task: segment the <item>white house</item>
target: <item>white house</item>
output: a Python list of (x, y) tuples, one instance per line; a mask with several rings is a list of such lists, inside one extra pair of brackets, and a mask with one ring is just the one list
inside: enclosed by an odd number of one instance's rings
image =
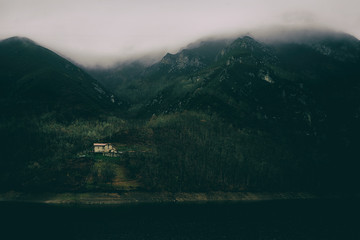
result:
[(95, 143), (93, 144), (94, 146), (94, 152), (97, 153), (107, 153), (114, 152), (117, 150), (110, 144), (112, 143)]

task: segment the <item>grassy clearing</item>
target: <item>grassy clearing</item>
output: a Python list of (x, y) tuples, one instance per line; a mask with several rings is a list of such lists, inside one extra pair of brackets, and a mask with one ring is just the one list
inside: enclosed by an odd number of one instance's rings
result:
[(126, 144), (118, 144), (114, 143), (114, 145), (117, 151), (120, 152), (124, 153), (125, 152), (148, 152), (152, 151), (152, 148), (150, 146), (138, 144), (134, 144), (130, 145)]
[(97, 191), (124, 191), (135, 190), (141, 187), (141, 185), (138, 180), (134, 178), (130, 178), (126, 166), (126, 161), (124, 156), (111, 157), (109, 156), (104, 156), (101, 154), (94, 154), (94, 160), (95, 160), (89, 175), (87, 179), (86, 185), (86, 189), (92, 191), (96, 190)]

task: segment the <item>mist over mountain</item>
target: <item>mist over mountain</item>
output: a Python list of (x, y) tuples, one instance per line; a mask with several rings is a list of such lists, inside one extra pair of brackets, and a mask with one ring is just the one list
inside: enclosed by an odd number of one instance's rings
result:
[[(291, 149), (294, 158), (290, 164), (298, 164), (299, 168), (322, 168), (319, 175), (309, 176), (310, 181), (326, 185), (330, 183), (339, 188), (346, 184), (356, 183), (354, 169), (358, 169), (356, 144), (358, 143), (357, 137), (360, 133), (360, 84), (359, 80), (360, 70), (360, 41), (351, 35), (334, 32), (309, 30), (289, 33), (282, 36), (255, 39), (247, 36), (225, 41), (204, 41), (183, 49), (175, 54), (166, 54), (161, 61), (147, 68), (141, 67), (141, 74), (127, 74), (126, 82), (122, 77), (112, 79), (112, 88), (118, 94), (128, 99), (132, 106), (129, 111), (139, 117), (147, 118), (187, 111), (201, 112), (219, 117), (225, 122), (240, 129), (247, 129), (251, 132), (256, 130), (268, 134), (274, 140), (288, 143), (287, 150)], [(123, 67), (122, 74), (127, 69), (133, 73), (135, 69)], [(332, 174), (339, 174), (341, 181), (337, 178), (332, 178)], [(106, 84), (101, 75), (97, 78)], [(345, 163), (339, 166), (339, 161)]]
[[(321, 55), (327, 61), (351, 62), (353, 64), (359, 61), (359, 41), (353, 36), (347, 34), (327, 30), (315, 29), (298, 29), (292, 30), (280, 28), (265, 31), (261, 30), (254, 34), (255, 38), (245, 36), (226, 38), (228, 39), (217, 39), (202, 40), (191, 44), (174, 54), (168, 53), (157, 63), (147, 66), (139, 61), (121, 65), (117, 67), (104, 70), (93, 68), (87, 69), (98, 79), (115, 91), (134, 100), (135, 96), (139, 95), (150, 98), (153, 94), (157, 94), (157, 90), (151, 90), (154, 88), (165, 88), (172, 84), (177, 84), (181, 81), (189, 81), (182, 78), (190, 78), (199, 77), (211, 73), (221, 67), (224, 71), (231, 67), (237, 69), (242, 65), (237, 64), (233, 67), (233, 63), (241, 63), (244, 59), (245, 66), (251, 64), (253, 68), (266, 67), (270, 64), (283, 68), (287, 60), (302, 67), (309, 67), (315, 64), (323, 64), (315, 61)], [(146, 93), (138, 94), (132, 94), (132, 91), (147, 91)], [(301, 48), (306, 52), (301, 55)], [(249, 74), (259, 75), (255, 72)], [(281, 63), (279, 57), (283, 58)], [(290, 69), (286, 71), (292, 71), (295, 69)], [(336, 64), (332, 63), (336, 69)], [(314, 66), (312, 70), (316, 70)]]
[(0, 200), (2, 225), (0, 239), (36, 239), (43, 235), (66, 239), (360, 239), (359, 223), (360, 175), (360, 0), (354, 0), (250, 1), (228, 0), (165, 1), (85, 0), (0, 0)]
[[(105, 69), (99, 68), (87, 69), (90, 75), (67, 60), (27, 39), (15, 37), (0, 42), (1, 110), (0, 132), (4, 137), (6, 149), (1, 163), (0, 189), (50, 189), (55, 186), (59, 189), (79, 189), (86, 192), (89, 186), (95, 189), (116, 189), (108, 182), (116, 177), (113, 168), (124, 167), (143, 189), (158, 191), (241, 191), (245, 190), (288, 191), (321, 191), (350, 192), (357, 188), (359, 167), (358, 138), (360, 134), (360, 41), (351, 35), (333, 32), (318, 32), (311, 30), (269, 38), (247, 36), (202, 40), (188, 45), (176, 53), (167, 53), (160, 61), (148, 66), (140, 60)], [(93, 142), (111, 142), (129, 150), (131, 144), (141, 151), (128, 150), (132, 154), (120, 155), (123, 162), (107, 164), (94, 158), (91, 147)], [(102, 174), (105, 168), (110, 175), (105, 179)], [(11, 146), (10, 142), (19, 142), (18, 146)]]
[[(0, 24), (0, 39), (18, 35), (25, 36), (86, 66), (97, 66), (108, 67), (120, 61), (138, 58), (145, 54), (160, 53), (164, 56), (166, 52), (174, 53), (180, 48), (197, 39), (208, 36), (231, 36), (256, 32), (258, 28), (266, 28), (271, 31), (277, 31), (282, 28), (292, 29), (297, 28), (330, 28), (346, 32), (360, 38), (359, 24), (359, 2), (355, 0), (346, 0), (342, 2), (334, 0), (324, 0), (312, 1), (308, 0), (296, 1), (274, 0), (276, 1), (254, 0), (246, 3), (236, 0), (228, 0), (224, 2), (199, 0), (190, 2), (177, 0), (166, 2), (162, 0), (154, 0), (150, 2), (128, 1), (117, 1), (79, 0), (75, 2), (68, 0), (55, 0), (51, 1), (35, 0), (23, 2), (19, 0), (2, 0), (0, 12), (1, 19)], [(285, 35), (285, 32), (277, 35)]]

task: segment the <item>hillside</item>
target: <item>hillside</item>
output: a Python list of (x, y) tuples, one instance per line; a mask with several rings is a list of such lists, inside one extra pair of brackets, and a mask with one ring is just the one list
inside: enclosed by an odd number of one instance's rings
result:
[(52, 112), (56, 112), (56, 117), (62, 117), (65, 119), (73, 119), (77, 117), (88, 117), (115, 111), (124, 106), (112, 94), (107, 91), (94, 79), (85, 72), (70, 62), (51, 51), (38, 45), (29, 39), (16, 37), (0, 41), (0, 91), (1, 111), (6, 115), (15, 115), (40, 114)]
[(161, 61), (150, 66), (146, 66), (139, 61), (124, 64), (108, 69), (87, 69), (91, 75), (103, 83), (106, 88), (113, 89), (117, 95), (122, 97), (132, 104), (135, 105), (141, 104), (154, 97), (159, 91), (175, 83), (169, 79), (174, 79), (201, 70), (212, 64), (215, 60), (218, 53), (230, 40), (213, 40), (211, 41), (202, 41), (191, 44), (176, 54), (166, 54)]
[[(26, 38), (13, 37), (0, 42), (0, 144), (2, 148), (0, 159), (0, 190), (13, 189), (44, 189), (75, 188), (80, 184), (83, 175), (87, 173), (93, 162), (89, 159), (81, 159), (75, 158), (79, 152), (89, 149), (92, 143), (106, 137), (110, 129), (121, 128), (124, 122), (116, 117), (127, 106), (111, 93), (103, 88), (101, 84), (81, 69), (55, 53)], [(111, 121), (114, 127), (110, 127), (107, 121)]]

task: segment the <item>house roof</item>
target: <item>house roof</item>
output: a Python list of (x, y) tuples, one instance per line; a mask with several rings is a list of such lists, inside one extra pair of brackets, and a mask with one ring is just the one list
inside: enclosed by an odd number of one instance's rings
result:
[(106, 146), (108, 144), (106, 143), (95, 143), (92, 145), (97, 146)]

